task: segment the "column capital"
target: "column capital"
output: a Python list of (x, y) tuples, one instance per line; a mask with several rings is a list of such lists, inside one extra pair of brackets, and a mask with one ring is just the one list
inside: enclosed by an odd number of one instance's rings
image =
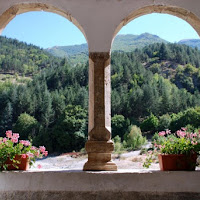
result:
[(94, 62), (104, 62), (108, 60), (109, 58), (110, 60), (110, 52), (90, 52), (89, 54), (89, 58)]

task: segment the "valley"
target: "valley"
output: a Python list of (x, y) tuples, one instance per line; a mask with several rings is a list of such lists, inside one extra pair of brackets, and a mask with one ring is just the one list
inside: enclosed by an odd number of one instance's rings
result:
[[(191, 131), (195, 131), (199, 127), (200, 113), (200, 52), (197, 48), (193, 48), (185, 45), (168, 43), (157, 36), (145, 33), (139, 36), (117, 36), (116, 41), (113, 45), (113, 49), (111, 63), (111, 73), (112, 93), (111, 98), (112, 104), (112, 137), (117, 145), (115, 151), (118, 152), (125, 150), (135, 150), (141, 147), (146, 141), (145, 137), (149, 138), (156, 132), (168, 128), (174, 131), (186, 125)], [(16, 132), (20, 132), (21, 139), (31, 139), (36, 146), (45, 145), (50, 153), (61, 153), (66, 152), (79, 151), (84, 148), (85, 141), (87, 140), (88, 124), (88, 62), (83, 59), (75, 59), (81, 54), (88, 58), (87, 45), (66, 47), (62, 49), (69, 51), (69, 57), (60, 58), (52, 55), (48, 52), (33, 45), (20, 42), (16, 40), (1, 37), (0, 40), (1, 47), (0, 52), (0, 102), (1, 100), (0, 108), (2, 112), (0, 114), (0, 131), (2, 136), (5, 131), (11, 129)], [(137, 132), (137, 138), (131, 136), (133, 132)], [(136, 37), (136, 41), (132, 40)]]

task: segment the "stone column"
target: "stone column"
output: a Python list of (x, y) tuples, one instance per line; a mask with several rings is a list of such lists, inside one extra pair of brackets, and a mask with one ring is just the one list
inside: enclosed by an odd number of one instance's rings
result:
[(117, 170), (116, 164), (111, 161), (111, 154), (114, 149), (113, 143), (111, 139), (111, 93), (110, 70), (110, 52), (91, 52), (89, 55), (89, 129), (88, 140), (85, 146), (86, 150), (88, 154), (88, 160), (85, 164), (83, 170), (96, 170), (113, 171)]

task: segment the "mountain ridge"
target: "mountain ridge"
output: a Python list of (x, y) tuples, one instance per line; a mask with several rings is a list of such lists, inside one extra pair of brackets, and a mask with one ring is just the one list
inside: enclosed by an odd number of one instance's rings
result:
[[(112, 51), (120, 51), (129, 52), (134, 50), (137, 48), (141, 48), (150, 44), (157, 43), (167, 43), (169, 42), (165, 40), (156, 35), (151, 34), (147, 33), (142, 33), (144, 34), (137, 35), (129, 34), (117, 35), (113, 43), (112, 47)], [(79, 63), (83, 64), (84, 63), (88, 60), (88, 47), (87, 43), (83, 43), (85, 44), (76, 45), (62, 46), (56, 46), (49, 48), (45, 49), (45, 50), (53, 55), (58, 57), (62, 57), (69, 58), (71, 64), (75, 64)]]
[[(116, 36), (114, 42), (113, 41), (111, 52), (117, 51), (130, 52), (135, 50), (137, 48), (141, 49), (142, 48), (148, 45), (155, 43), (171, 43), (156, 35), (148, 33), (144, 33), (139, 35), (129, 34), (121, 34)], [(87, 43), (83, 43), (83, 44), (70, 45), (64, 46), (55, 46), (45, 49), (45, 51), (46, 51), (54, 56), (63, 58), (67, 58), (70, 63), (70, 64), (74, 65), (78, 64), (82, 64), (88, 61), (88, 47)], [(200, 39), (183, 39), (179, 41), (178, 40), (177, 44), (181, 44), (200, 49)]]
[(184, 40), (180, 40), (178, 43), (178, 44), (182, 44), (195, 48), (195, 47), (199, 49), (200, 51), (200, 39), (182, 39)]

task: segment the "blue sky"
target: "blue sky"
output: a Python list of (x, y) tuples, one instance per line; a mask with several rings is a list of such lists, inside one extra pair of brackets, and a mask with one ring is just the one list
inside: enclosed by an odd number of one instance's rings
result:
[[(30, 12), (18, 15), (8, 24), (4, 30), (2, 35), (13, 38), (45, 48), (56, 46), (61, 46), (78, 44), (87, 43), (83, 35), (77, 27), (63, 17), (56, 14), (40, 11), (42, 12)], [(157, 35), (162, 38), (168, 41), (173, 42), (177, 42), (183, 39), (199, 39), (199, 37), (195, 30), (186, 22), (181, 19), (171, 15), (163, 14), (148, 14), (140, 17), (134, 20), (121, 29), (121, 31), (117, 34), (135, 34), (137, 35), (146, 32)]]

